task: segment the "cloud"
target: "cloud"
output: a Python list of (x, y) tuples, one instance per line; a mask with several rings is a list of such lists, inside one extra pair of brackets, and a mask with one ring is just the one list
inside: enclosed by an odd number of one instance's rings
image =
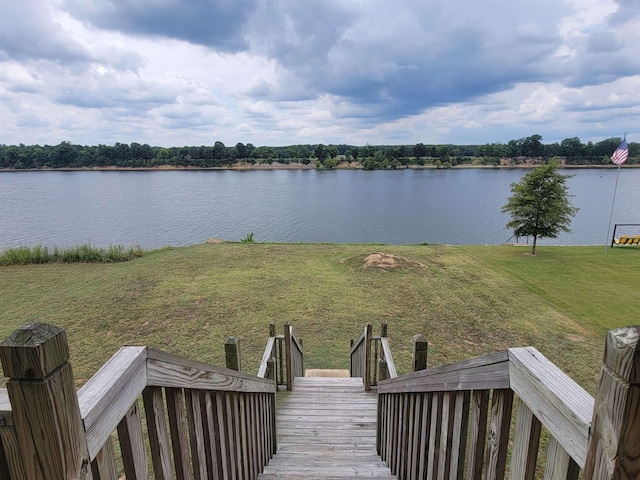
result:
[(425, 2), (421, 0), (327, 0), (312, 2), (293, 0), (139, 0), (135, 2), (67, 0), (0, 0), (0, 114), (4, 123), (0, 143), (26, 143), (31, 138), (53, 143), (65, 140), (98, 143), (137, 141), (162, 145), (251, 142), (255, 144), (320, 143), (488, 143), (540, 133), (547, 140), (569, 137), (606, 138), (639, 120), (640, 60), (634, 51), (640, 40), (640, 4), (635, 0), (523, 0), (518, 2), (453, 0)]
[(7, 59), (23, 60), (27, 59), (48, 60), (60, 63), (87, 61), (91, 59), (90, 53), (82, 43), (70, 35), (58, 24), (53, 22), (48, 2), (44, 0), (15, 1), (9, 0), (0, 0), (0, 53)]
[(104, 0), (97, 2), (82, 0), (63, 0), (63, 7), (73, 16), (91, 24), (96, 28), (116, 31), (128, 34), (176, 39), (213, 48), (220, 51), (233, 52), (246, 49), (246, 42), (242, 33), (242, 27), (257, 6), (257, 0), (191, 0), (184, 2), (177, 0), (137, 0), (133, 2), (125, 0)]

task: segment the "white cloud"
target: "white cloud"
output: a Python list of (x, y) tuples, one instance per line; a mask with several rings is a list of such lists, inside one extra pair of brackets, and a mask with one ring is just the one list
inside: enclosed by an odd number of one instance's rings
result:
[[(241, 2), (226, 11), (224, 2), (195, 1), (190, 5), (167, 1), (139, 26), (147, 0), (137, 4), (114, 0), (95, 3), (73, 0), (0, 1), (0, 113), (6, 126), (0, 133), (0, 143), (57, 143), (65, 139), (80, 143), (138, 142), (162, 145), (211, 144), (215, 141), (278, 145), (293, 143), (487, 143), (540, 133), (547, 140), (578, 136), (586, 140), (617, 135), (624, 125), (637, 124), (640, 86), (640, 61), (635, 54), (640, 35), (637, 25), (640, 10), (632, 0), (541, 0), (468, 2), (463, 0), (427, 2), (411, 0), (398, 4), (387, 0), (302, 2), (287, 0)], [(206, 11), (223, 12), (230, 20), (222, 32), (193, 32), (189, 29), (207, 22), (196, 15)]]

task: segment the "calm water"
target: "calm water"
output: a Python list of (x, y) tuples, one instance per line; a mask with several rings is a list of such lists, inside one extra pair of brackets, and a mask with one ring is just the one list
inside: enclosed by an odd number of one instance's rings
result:
[[(238, 241), (252, 231), (257, 241), (412, 244), (422, 242), (456, 244), (501, 244), (512, 236), (504, 227), (509, 218), (499, 212), (510, 194), (510, 183), (520, 180), (524, 170), (458, 170), (339, 171), (287, 170), (247, 171), (53, 172), (0, 172), (0, 247), (37, 244), (64, 246), (90, 242), (97, 246), (138, 244), (146, 248), (202, 243), (212, 237)], [(568, 181), (574, 204), (581, 209), (572, 222), (573, 234), (565, 234), (557, 239), (543, 239), (540, 244), (584, 245), (605, 244), (616, 176), (616, 170), (572, 170), (575, 176)], [(640, 223), (640, 169), (628, 169), (621, 172), (612, 223)]]

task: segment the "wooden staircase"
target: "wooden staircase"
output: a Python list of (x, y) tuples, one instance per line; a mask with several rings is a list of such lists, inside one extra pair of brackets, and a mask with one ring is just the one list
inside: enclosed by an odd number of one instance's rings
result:
[(323, 479), (364, 478), (395, 479), (376, 451), (376, 423), (377, 393), (365, 392), (362, 378), (315, 378), (297, 377), (294, 382), (293, 391), (277, 393), (277, 417), (278, 451), (258, 478), (264, 480)]

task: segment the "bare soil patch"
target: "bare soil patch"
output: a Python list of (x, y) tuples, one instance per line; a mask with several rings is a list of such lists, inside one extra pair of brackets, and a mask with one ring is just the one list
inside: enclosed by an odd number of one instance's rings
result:
[(362, 267), (363, 269), (376, 268), (386, 270), (398, 268), (415, 268), (428, 269), (427, 265), (420, 262), (403, 257), (387, 253), (380, 252), (369, 255), (365, 258)]

